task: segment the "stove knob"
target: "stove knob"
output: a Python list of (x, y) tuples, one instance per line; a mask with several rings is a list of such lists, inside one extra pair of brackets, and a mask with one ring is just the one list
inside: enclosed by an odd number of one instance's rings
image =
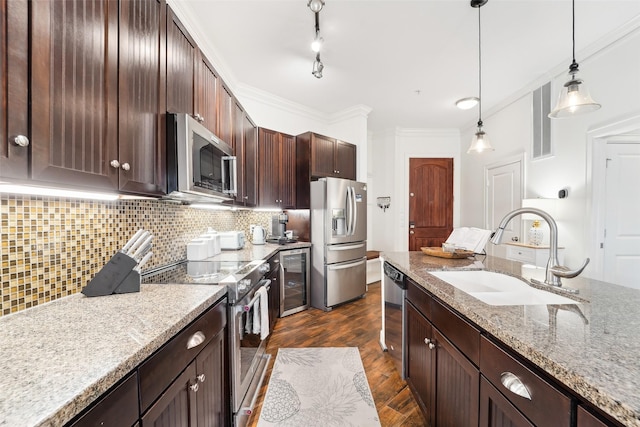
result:
[(238, 287), (238, 291), (245, 291), (251, 284), (251, 280), (249, 279), (243, 279), (239, 281), (237, 287)]
[(269, 272), (270, 268), (269, 264), (263, 264), (258, 267), (258, 271), (263, 274)]

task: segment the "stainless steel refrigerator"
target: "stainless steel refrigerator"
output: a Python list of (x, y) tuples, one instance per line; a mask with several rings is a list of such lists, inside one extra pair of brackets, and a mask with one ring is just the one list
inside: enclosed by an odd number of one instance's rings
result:
[(311, 239), (312, 245), (311, 306), (328, 311), (337, 305), (363, 296), (366, 291), (366, 250), (367, 216), (367, 187), (365, 183), (336, 178), (323, 178), (311, 183)]

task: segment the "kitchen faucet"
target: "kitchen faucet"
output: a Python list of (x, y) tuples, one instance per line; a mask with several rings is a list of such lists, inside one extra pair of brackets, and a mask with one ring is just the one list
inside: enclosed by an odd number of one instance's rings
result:
[[(557, 225), (554, 219), (545, 211), (535, 208), (524, 207), (514, 210), (506, 214), (491, 238), (491, 242), (496, 245), (501, 243), (504, 230), (510, 220), (519, 215), (526, 213), (534, 214), (540, 216), (549, 224), (550, 232), (550, 251), (549, 258), (547, 263), (544, 284), (557, 287), (561, 287), (561, 277), (570, 278), (577, 277), (584, 269), (591, 259), (586, 258), (582, 266), (575, 270), (570, 270), (569, 268), (559, 265), (558, 258), (558, 236)], [(567, 288), (563, 289), (576, 292)]]

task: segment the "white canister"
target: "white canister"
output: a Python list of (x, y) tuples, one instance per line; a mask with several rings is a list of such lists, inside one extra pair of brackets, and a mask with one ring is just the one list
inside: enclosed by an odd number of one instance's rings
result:
[(191, 241), (187, 244), (187, 259), (191, 261), (201, 260), (206, 259), (209, 255), (209, 244), (207, 240), (203, 239), (196, 238)]
[(209, 257), (217, 255), (221, 252), (220, 243), (220, 235), (216, 232), (207, 232), (198, 237), (207, 241), (209, 246)]

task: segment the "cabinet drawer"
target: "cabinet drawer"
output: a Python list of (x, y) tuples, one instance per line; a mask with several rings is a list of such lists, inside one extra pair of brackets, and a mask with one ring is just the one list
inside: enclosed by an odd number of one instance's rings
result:
[(179, 333), (140, 366), (139, 371), (141, 412), (144, 412), (185, 368), (216, 334), (226, 326), (227, 315), (226, 310), (226, 297)]
[(407, 298), (426, 318), (431, 319), (431, 307), (430, 303), (431, 299), (430, 295), (418, 284), (408, 277), (405, 278), (407, 286)]
[(536, 260), (536, 256), (535, 249), (518, 246), (506, 245), (506, 257), (511, 260), (513, 260), (535, 264)]
[(431, 322), (464, 354), (477, 366), (479, 365), (480, 345), (480, 331), (458, 315), (434, 299), (431, 299)]
[[(530, 420), (536, 425), (543, 426), (550, 425), (559, 426), (569, 426), (571, 415), (571, 398), (566, 395), (484, 337), (481, 337), (481, 343), (480, 366), (482, 374), (515, 406)], [(511, 391), (503, 384), (502, 377), (505, 376), (506, 383), (508, 374), (512, 374), (511, 379), (512, 384), (519, 380), (529, 394), (530, 398), (523, 397)]]

